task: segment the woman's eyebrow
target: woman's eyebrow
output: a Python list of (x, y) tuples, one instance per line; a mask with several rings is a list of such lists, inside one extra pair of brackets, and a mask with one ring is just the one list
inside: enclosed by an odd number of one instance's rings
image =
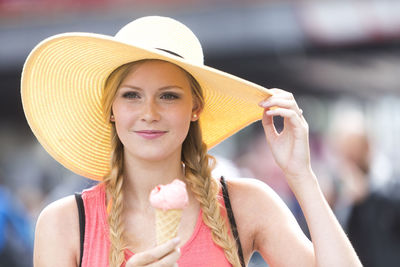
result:
[[(169, 86), (164, 86), (158, 89), (158, 90), (162, 91), (172, 89), (177, 89), (184, 90), (181, 86), (175, 85), (167, 85)], [(139, 91), (143, 91), (144, 90), (140, 87), (131, 85), (124, 84), (119, 87), (121, 88), (129, 88), (134, 89)]]
[(129, 88), (141, 91), (144, 89), (141, 88), (136, 86), (124, 84), (123, 84), (119, 87), (122, 88)]
[(163, 91), (163, 90), (176, 89), (184, 90), (181, 86), (175, 85), (168, 85), (170, 86), (165, 86), (158, 89), (158, 90)]

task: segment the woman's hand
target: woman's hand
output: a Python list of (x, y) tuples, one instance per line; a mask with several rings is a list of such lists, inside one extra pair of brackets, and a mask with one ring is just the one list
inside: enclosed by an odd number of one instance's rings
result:
[[(267, 141), (277, 163), (281, 168), (289, 181), (293, 181), (301, 177), (307, 177), (311, 171), (308, 135), (308, 125), (302, 114), (302, 110), (298, 106), (292, 94), (280, 89), (271, 89), (273, 95), (258, 104), (264, 108), (264, 112), (262, 121)], [(279, 134), (274, 125), (273, 120), (273, 116), (280, 116), (284, 118), (284, 129)]]
[(180, 256), (180, 251), (178, 247), (179, 242), (180, 242), (179, 238), (175, 238), (161, 245), (157, 246), (153, 248), (137, 254), (133, 255), (126, 263), (126, 267), (140, 267), (144, 266), (151, 267), (161, 266), (166, 267), (168, 266), (173, 267), (178, 267), (177, 261)]

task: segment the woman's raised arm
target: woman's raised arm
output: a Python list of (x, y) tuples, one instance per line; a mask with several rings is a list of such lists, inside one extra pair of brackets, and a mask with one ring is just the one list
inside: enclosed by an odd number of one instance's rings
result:
[[(283, 90), (277, 89), (271, 89), (274, 95), (258, 104), (265, 109), (262, 121), (267, 141), (277, 163), (284, 172), (289, 185), (294, 193), (304, 213), (313, 243), (314, 249), (316, 266), (362, 266), (351, 244), (326, 201), (322, 193), (311, 167), (308, 133), (308, 125), (292, 94)], [(280, 116), (284, 118), (284, 128), (282, 132), (278, 133), (273, 123), (273, 116)]]

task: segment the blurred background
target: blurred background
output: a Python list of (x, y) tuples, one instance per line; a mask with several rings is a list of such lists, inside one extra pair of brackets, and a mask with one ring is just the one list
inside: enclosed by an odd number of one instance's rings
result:
[[(20, 75), (25, 58), (38, 42), (54, 34), (66, 32), (91, 32), (113, 35), (125, 24), (136, 18), (147, 15), (165, 15), (180, 20), (195, 32), (203, 46), (206, 64), (270, 88), (277, 87), (293, 92), (309, 123), (313, 166), (325, 195), (355, 247), (365, 266), (397, 266), (400, 261), (400, 164), (400, 116), (400, 1), (391, 0), (363, 1), (326, 1), (196, 0), (84, 0), (0, 0), (0, 153), (0, 266), (32, 266), (32, 254), (34, 227), (39, 212), (50, 202), (93, 185), (90, 180), (78, 176), (63, 167), (50, 157), (37, 142), (25, 120), (20, 99)], [(214, 174), (228, 177), (254, 177), (264, 181), (277, 191), (293, 212), (307, 236), (308, 231), (301, 211), (272, 157), (263, 136), (261, 123), (257, 122), (209, 151), (220, 160)], [(256, 253), (249, 266), (268, 266)], [(276, 120), (278, 127), (282, 127), (282, 120)]]

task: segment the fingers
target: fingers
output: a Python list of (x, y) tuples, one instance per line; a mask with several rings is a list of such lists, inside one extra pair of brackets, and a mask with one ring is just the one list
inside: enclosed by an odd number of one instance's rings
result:
[(297, 103), (294, 98), (293, 94), (282, 90), (280, 89), (271, 89), (271, 91), (275, 92), (273, 95), (259, 103), (260, 106), (267, 109), (282, 108), (290, 109), (296, 111), (299, 116), (302, 116), (303, 111), (298, 107)]
[(273, 119), (273, 116), (270, 116), (266, 114), (267, 110), (265, 108), (262, 121), (265, 131), (267, 138), (277, 136), (279, 135), (275, 127)]
[(175, 251), (169, 254), (160, 260), (149, 265), (149, 267), (158, 267), (163, 266), (168, 267), (166, 266), (176, 267), (178, 266), (177, 261), (178, 260), (180, 256), (180, 252), (179, 249), (176, 249)]
[(266, 115), (269, 116), (273, 117), (274, 116), (280, 116), (286, 119), (289, 119), (292, 124), (297, 126), (301, 126), (301, 122), (302, 122), (299, 114), (295, 111), (290, 109), (281, 108), (277, 108), (275, 109), (266, 111)]
[(173, 266), (180, 257), (180, 251), (177, 246), (181, 240), (179, 238), (175, 238), (163, 244), (153, 248), (140, 253), (136, 254), (129, 259), (126, 265), (127, 267), (142, 266)]
[(293, 94), (283, 90), (274, 88), (269, 90), (272, 92), (272, 96), (260, 102), (259, 106), (264, 108), (263, 124), (267, 137), (271, 137), (278, 136), (279, 134), (274, 126), (273, 121), (273, 116), (280, 116), (282, 117), (293, 126), (299, 129), (307, 129), (308, 125), (303, 115), (303, 110), (299, 108)]

